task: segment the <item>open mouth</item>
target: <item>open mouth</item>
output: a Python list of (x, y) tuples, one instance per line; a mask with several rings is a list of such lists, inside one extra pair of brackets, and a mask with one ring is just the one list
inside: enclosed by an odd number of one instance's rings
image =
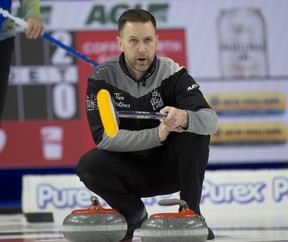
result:
[(143, 63), (144, 61), (145, 63), (147, 59), (145, 58), (137, 58), (137, 61)]

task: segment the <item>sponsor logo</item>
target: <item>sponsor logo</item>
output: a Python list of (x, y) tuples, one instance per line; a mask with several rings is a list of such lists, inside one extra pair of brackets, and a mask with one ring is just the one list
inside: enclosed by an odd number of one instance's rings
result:
[[(114, 5), (110, 8), (104, 5), (95, 5), (93, 6), (89, 15), (86, 21), (86, 24), (89, 25), (96, 23), (104, 24), (111, 23), (117, 24), (117, 22), (121, 14), (125, 11), (131, 8), (141, 8), (145, 9), (145, 7), (138, 3), (137, 3), (136, 7), (135, 5), (121, 4)], [(159, 4), (149, 4), (146, 9), (152, 14), (154, 15), (157, 20), (157, 22), (166, 22), (168, 19), (168, 15), (169, 5), (166, 3), (163, 3)]]
[(199, 87), (199, 85), (197, 84), (193, 84), (193, 85), (188, 87), (187, 90), (189, 91)]
[(279, 122), (258, 122), (250, 123), (223, 123), (219, 124), (217, 133), (211, 136), (211, 144), (251, 144), (255, 145), (272, 144), (287, 143), (287, 128), (285, 123)]
[(206, 98), (211, 107), (216, 111), (218, 115), (244, 115), (273, 114), (280, 114), (284, 112), (286, 108), (286, 99), (284, 94), (280, 92), (253, 92), (249, 93), (231, 93), (215, 94), (207, 95)]
[(206, 180), (203, 185), (203, 187), (201, 203), (203, 203), (207, 200), (209, 200), (213, 203), (217, 204), (228, 203), (247, 203), (256, 202), (261, 203), (264, 199), (264, 195), (263, 197), (262, 191), (267, 185), (263, 182), (255, 183), (244, 183), (234, 184), (230, 183), (217, 185), (213, 183), (208, 180)]
[[(37, 206), (42, 209), (46, 209), (49, 205), (59, 209), (68, 208), (80, 207), (85, 208), (89, 207), (91, 203), (90, 199), (93, 194), (88, 190), (84, 188), (70, 188), (60, 189), (49, 184), (39, 184), (37, 188), (37, 195), (36, 193), (37, 201)], [(100, 205), (104, 206), (104, 204)]]

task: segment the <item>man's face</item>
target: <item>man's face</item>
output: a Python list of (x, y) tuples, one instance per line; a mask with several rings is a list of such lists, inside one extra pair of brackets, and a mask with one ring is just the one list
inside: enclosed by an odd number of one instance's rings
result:
[(156, 49), (158, 41), (158, 37), (156, 34), (155, 28), (151, 22), (144, 23), (138, 22), (127, 22), (125, 25), (120, 37), (118, 35), (117, 40), (118, 44), (121, 51), (124, 52), (126, 66), (129, 72), (136, 80), (140, 79), (150, 66), (154, 58), (156, 53)]

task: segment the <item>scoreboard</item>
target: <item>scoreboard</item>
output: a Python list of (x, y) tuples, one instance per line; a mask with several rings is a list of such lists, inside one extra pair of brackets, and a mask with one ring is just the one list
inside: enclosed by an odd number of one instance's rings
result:
[[(16, 120), (20, 121), (37, 120), (56, 120), (79, 119), (78, 90), (78, 69), (76, 61), (74, 57), (68, 55), (64, 50), (51, 45), (46, 41), (40, 40), (27, 40), (23, 34), (16, 36), (16, 46), (12, 69), (11, 69), (9, 93), (7, 101), (8, 104), (4, 114), (4, 120)], [(61, 32), (52, 34), (56, 38), (60, 39), (73, 47), (74, 45), (74, 38), (73, 33)]]

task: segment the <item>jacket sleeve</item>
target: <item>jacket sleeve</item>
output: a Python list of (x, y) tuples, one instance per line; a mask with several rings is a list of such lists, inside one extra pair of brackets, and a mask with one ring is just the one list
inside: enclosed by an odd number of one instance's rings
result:
[(21, 6), (25, 20), (27, 20), (29, 18), (35, 18), (39, 20), (40, 21), (42, 20), (40, 10), (40, 1), (38, 0), (21, 0)]
[(201, 91), (200, 92), (200, 87), (190, 75), (184, 67), (179, 73), (179, 75), (176, 79), (175, 86), (175, 92), (177, 107), (178, 108), (186, 110), (188, 117), (188, 127), (184, 132), (190, 132), (202, 135), (210, 135), (216, 133), (218, 128), (218, 118), (216, 112), (210, 107)]
[(188, 128), (184, 131), (186, 132), (190, 132), (203, 135), (209, 135), (214, 134), (217, 132), (218, 126), (218, 118), (216, 112), (210, 108), (205, 108), (195, 112), (195, 111), (186, 110), (186, 111), (188, 115)]
[(104, 134), (103, 139), (98, 145), (97, 147), (100, 149), (104, 149), (105, 150), (119, 152), (123, 151), (126, 152), (130, 152), (150, 149), (162, 145), (158, 135), (158, 127), (154, 128), (141, 130), (137, 131), (133, 131), (121, 129), (119, 131), (115, 137), (111, 139)]

